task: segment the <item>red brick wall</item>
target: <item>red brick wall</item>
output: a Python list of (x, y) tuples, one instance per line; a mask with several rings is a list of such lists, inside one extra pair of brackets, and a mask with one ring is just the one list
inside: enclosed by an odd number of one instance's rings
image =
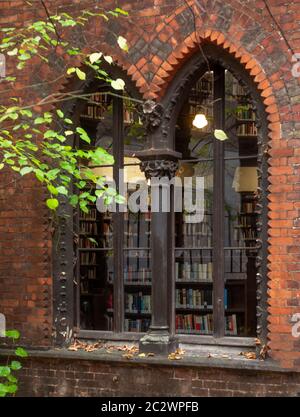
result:
[(82, 396), (112, 397), (117, 396), (139, 397), (148, 396), (163, 396), (167, 397), (190, 396), (200, 397), (219, 396), (223, 397), (240, 396), (300, 396), (300, 374), (241, 370), (202, 367), (204, 368), (154, 365), (143, 365), (139, 364), (80, 360), (40, 359), (36, 358), (26, 362), (20, 376), (19, 396), (37, 396), (41, 397), (50, 396), (69, 396), (73, 397)]
[[(127, 55), (110, 46), (111, 34), (105, 27), (91, 25), (85, 30), (86, 50), (102, 50), (110, 54), (126, 70), (145, 98), (161, 99), (176, 72), (192, 54), (200, 53), (197, 42), (204, 38), (227, 50), (243, 63), (246, 70), (253, 76), (265, 104), (269, 122), (270, 158), (269, 178), (270, 184), (269, 210), (269, 342), (272, 357), (277, 360), (285, 367), (300, 367), (299, 341), (291, 336), (291, 316), (300, 311), (300, 276), (299, 233), (300, 183), (299, 178), (300, 150), (300, 79), (291, 76), (292, 54), (261, 0), (201, 1), (207, 9), (206, 13), (189, 1), (196, 14), (195, 22), (188, 7), (182, 0), (140, 0), (130, 1), (120, 0), (117, 4), (130, 12), (130, 19), (112, 20), (108, 28), (127, 38), (130, 48)], [(13, 184), (1, 190), (0, 260), (1, 276), (0, 310), (7, 314), (9, 327), (19, 327), (30, 344), (43, 345), (51, 343), (51, 265), (50, 236), (47, 230), (47, 212), (38, 202), (40, 193), (35, 182), (20, 181), (17, 187)], [(298, 25), (300, 17), (300, 1), (267, 0), (293, 51), (300, 52), (300, 31)], [(23, 21), (45, 15), (42, 7), (34, 8), (34, 13), (23, 1), (1, 1), (0, 25), (20, 25)], [(22, 81), (24, 84), (38, 82), (44, 77), (55, 78), (62, 65), (57, 62), (49, 69), (43, 67), (26, 72)], [(74, 12), (94, 2), (90, 0), (82, 1), (53, 0), (47, 2), (52, 13), (61, 8)], [(44, 91), (40, 88), (29, 92), (21, 92), (24, 102), (43, 95)], [(56, 92), (68, 88), (66, 80), (53, 86)], [(115, 1), (102, 1), (104, 7), (115, 7)], [(84, 42), (80, 32), (72, 30), (71, 35)], [(6, 174), (1, 174), (2, 184), (9, 182)]]

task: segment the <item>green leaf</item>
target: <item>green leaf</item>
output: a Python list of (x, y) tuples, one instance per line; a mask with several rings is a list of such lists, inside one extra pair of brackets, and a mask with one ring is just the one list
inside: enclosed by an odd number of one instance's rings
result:
[(46, 120), (42, 117), (38, 117), (34, 120), (34, 124), (36, 125), (45, 123)]
[(11, 394), (12, 394), (16, 393), (18, 388), (17, 385), (13, 384), (9, 384), (11, 385), (7, 385), (7, 392)]
[(89, 57), (89, 59), (92, 64), (98, 61), (99, 61), (102, 56), (102, 52), (94, 52), (96, 53), (92, 53)]
[(128, 14), (128, 12), (122, 9), (117, 7), (117, 8), (114, 9), (115, 12), (120, 14), (125, 15), (127, 16)]
[(119, 204), (124, 204), (126, 201), (125, 197), (120, 195), (116, 195), (115, 197), (115, 201)]
[(112, 64), (113, 60), (111, 56), (104, 56), (105, 61), (109, 63), (110, 64)]
[(52, 130), (47, 130), (44, 134), (44, 138), (46, 139), (56, 137), (56, 132), (55, 132)]
[(73, 67), (69, 68), (68, 67), (67, 73), (68, 75), (72, 74), (77, 70)]
[(103, 189), (101, 190), (97, 189), (96, 191), (95, 189), (95, 195), (100, 198), (101, 197), (102, 197), (105, 191)]
[(12, 338), (12, 339), (16, 340), (20, 338), (20, 334), (18, 330), (7, 330), (5, 333), (6, 337)]
[(28, 354), (26, 350), (20, 347), (18, 347), (15, 351), (16, 356), (23, 357), (28, 357)]
[(47, 188), (51, 194), (56, 195), (58, 194), (58, 189), (51, 184), (49, 184), (48, 183)]
[(0, 163), (0, 169), (1, 171), (4, 167), (4, 164), (2, 163)]
[(6, 55), (13, 56), (17, 55), (18, 51), (18, 48), (14, 48), (14, 49), (6, 53), (8, 54)]
[(50, 198), (52, 199), (47, 199), (46, 203), (49, 209), (53, 210), (57, 210), (56, 209), (59, 205), (59, 203), (57, 199), (54, 199)]
[(41, 182), (45, 181), (44, 180), (44, 175), (43, 171), (42, 171), (39, 169), (35, 169), (35, 172), (34, 170), (37, 179)]
[(215, 138), (221, 141), (223, 141), (227, 139), (228, 139), (228, 137), (226, 133), (222, 130), (215, 129), (214, 132), (214, 134)]
[(98, 242), (93, 238), (88, 238), (89, 241), (93, 243), (97, 246), (98, 246)]
[(85, 80), (86, 78), (86, 74), (78, 68), (76, 68), (76, 73), (79, 79), (81, 80)]
[(30, 59), (31, 57), (31, 55), (27, 53), (24, 53), (20, 55), (19, 54), (18, 59), (21, 61), (25, 61)]
[(26, 166), (28, 167), (24, 167), (20, 170), (20, 174), (23, 176), (32, 172), (34, 170), (32, 169), (34, 168), (30, 167)]
[(77, 133), (79, 133), (81, 139), (86, 142), (90, 144), (91, 143), (91, 139), (89, 137), (87, 133), (83, 128), (79, 127), (77, 127), (76, 130)]
[(32, 117), (32, 112), (28, 109), (24, 109), (20, 111), (21, 115), (25, 116)]
[(7, 366), (0, 366), (0, 377), (8, 377), (6, 376), (10, 375), (11, 371), (9, 367)]
[(117, 40), (117, 42), (120, 48), (123, 50), (127, 52), (128, 50), (127, 40), (124, 37), (120, 36), (119, 36)]
[(64, 113), (59, 109), (57, 109), (56, 112), (59, 117), (62, 118), (64, 117)]
[(57, 187), (58, 194), (59, 193), (63, 195), (68, 195), (68, 191), (66, 187), (62, 186), (61, 186)]
[(7, 378), (7, 379), (9, 382), (14, 384), (18, 382), (18, 379), (14, 376), (10, 374)]
[(21, 363), (18, 361), (12, 361), (10, 364), (10, 368), (15, 371), (18, 370), (20, 370), (22, 367)]
[(69, 200), (71, 205), (74, 207), (78, 204), (78, 200), (79, 200), (78, 196), (75, 194), (71, 196)]
[(125, 84), (125, 83), (122, 79), (118, 78), (119, 79), (113, 80), (111, 81), (111, 85), (113, 89), (118, 90), (124, 90)]

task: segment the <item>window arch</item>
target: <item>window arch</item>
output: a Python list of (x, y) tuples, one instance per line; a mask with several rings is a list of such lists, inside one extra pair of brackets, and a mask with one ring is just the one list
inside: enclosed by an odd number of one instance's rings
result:
[[(114, 213), (100, 213), (95, 205), (87, 215), (76, 216), (75, 226), (78, 236), (75, 247), (75, 286), (66, 290), (69, 314), (60, 310), (62, 305), (57, 297), (55, 304), (58, 312), (56, 322), (64, 328), (75, 325), (76, 334), (83, 337), (100, 337), (138, 339), (151, 328), (150, 323), (154, 316), (160, 325), (154, 327), (184, 340), (207, 341), (207, 336), (223, 340), (232, 336), (247, 337), (260, 336), (263, 340), (266, 336), (267, 242), (267, 208), (266, 149), (267, 126), (263, 104), (254, 83), (243, 67), (227, 53), (208, 43), (203, 49), (206, 59), (196, 55), (179, 71), (161, 102), (153, 106), (155, 114), (148, 120), (143, 110), (142, 101), (130, 101), (127, 96), (137, 97), (132, 89), (121, 97), (109, 94), (94, 83), (88, 88), (94, 95), (90, 103), (76, 107), (83, 127), (95, 138), (93, 146), (102, 146), (112, 151), (116, 161), (113, 167), (92, 167), (114, 177), (118, 189), (119, 170), (124, 169), (126, 178), (145, 178), (140, 162), (170, 159), (179, 164), (176, 174), (177, 178), (204, 176), (205, 192), (205, 209), (203, 219), (193, 224), (187, 224), (184, 213), (169, 213), (170, 225), (164, 239), (165, 249), (168, 253), (160, 266), (160, 260), (151, 256), (155, 241), (152, 231), (151, 213), (124, 213), (119, 209)], [(205, 114), (209, 122), (206, 130), (193, 128), (193, 120), (196, 114)], [(61, 271), (66, 268), (60, 255), (55, 294), (67, 281)], [(214, 129), (224, 130), (229, 138), (223, 142), (213, 136)], [(70, 237), (64, 248), (70, 254)], [(158, 298), (168, 305), (162, 310)], [(127, 198), (131, 191), (127, 186)]]

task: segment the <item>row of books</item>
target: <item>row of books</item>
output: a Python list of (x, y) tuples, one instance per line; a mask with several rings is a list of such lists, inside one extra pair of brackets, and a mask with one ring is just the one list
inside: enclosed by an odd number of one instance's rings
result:
[[(188, 314), (176, 314), (176, 329), (177, 333), (192, 334), (204, 334), (208, 335), (213, 333), (213, 315), (211, 314), (202, 315)], [(225, 334), (229, 336), (236, 336), (238, 333), (237, 318), (236, 314), (232, 314), (225, 317)]]
[(212, 79), (207, 76), (208, 77), (203, 77), (198, 81), (197, 82), (193, 90), (197, 92), (211, 92), (212, 90)]
[(79, 240), (79, 247), (82, 248), (96, 248), (97, 246), (95, 242), (93, 242), (86, 238), (82, 238), (82, 236)]
[(212, 276), (213, 266), (212, 262), (207, 263), (191, 262), (175, 262), (175, 277), (176, 281), (207, 281), (212, 282)]
[(225, 334), (228, 335), (237, 335), (238, 331), (237, 324), (237, 318), (236, 314), (231, 314), (233, 315), (229, 315), (225, 316)]
[(137, 292), (139, 293), (125, 293), (125, 311), (129, 313), (151, 313), (151, 297), (150, 295), (146, 295), (141, 292)]
[(176, 289), (176, 308), (211, 309), (213, 308), (212, 293), (213, 295), (212, 289), (205, 290), (201, 290), (189, 288), (183, 288), (181, 289)]
[(96, 252), (81, 252), (80, 255), (80, 263), (84, 265), (86, 265), (88, 264), (92, 266), (96, 264), (97, 262), (96, 260), (97, 256)]
[(124, 324), (124, 331), (127, 332), (147, 332), (149, 327), (151, 323), (151, 320), (149, 319), (125, 319)]
[(175, 323), (177, 332), (180, 333), (208, 334), (212, 334), (213, 330), (213, 315), (211, 314), (202, 315), (190, 314), (176, 314), (176, 319)]
[(182, 235), (180, 238), (180, 235), (177, 235), (178, 246), (193, 247), (211, 247), (212, 245), (212, 240), (211, 236), (210, 236), (204, 237), (206, 236), (191, 235), (185, 236), (187, 235)]
[(259, 133), (258, 132), (257, 128), (254, 122), (252, 123), (245, 123), (238, 126), (237, 131), (237, 135), (242, 136), (255, 136)]
[[(109, 96), (105, 93), (96, 93), (91, 96), (90, 101), (87, 105), (85, 111), (81, 116), (85, 118), (94, 119), (102, 119), (105, 115), (107, 113), (110, 100), (109, 101)], [(97, 103), (92, 103), (92, 102), (96, 102)]]
[(251, 107), (247, 108), (243, 108), (237, 109), (236, 116), (241, 120), (251, 120), (255, 121), (256, 120), (256, 116), (255, 112)]
[(98, 227), (97, 223), (81, 221), (80, 224), (80, 234), (84, 234), (97, 235), (98, 233)]
[(232, 88), (232, 93), (234, 96), (239, 95), (245, 96), (245, 92), (243, 88), (240, 84), (236, 79), (233, 79)]
[(184, 235), (188, 235), (207, 236), (211, 236), (212, 234), (212, 225), (207, 222), (202, 221), (201, 223), (183, 223), (182, 226), (182, 232)]
[(81, 272), (81, 279), (85, 280), (86, 279), (97, 279), (97, 269), (96, 267), (92, 267), (90, 268), (84, 268)]
[(126, 266), (124, 272), (124, 281), (127, 283), (151, 283), (152, 274), (151, 269), (142, 267), (138, 269), (135, 268), (130, 266)]
[[(225, 273), (237, 273), (242, 274), (240, 273), (246, 274), (248, 261), (248, 257), (246, 255), (246, 251), (243, 249), (229, 249), (225, 251)], [(248, 241), (246, 246), (250, 246)], [(245, 280), (247, 276), (248, 275), (245, 275)]]
[(88, 213), (82, 212), (80, 215), (80, 219), (83, 220), (95, 221), (97, 218), (97, 212), (98, 212), (96, 208), (91, 208)]
[(243, 213), (251, 214), (255, 212), (256, 206), (256, 200), (248, 202), (243, 202), (241, 208)]
[(238, 246), (242, 246), (246, 245), (247, 247), (247, 242), (246, 244), (245, 240), (254, 240), (257, 238), (257, 234), (256, 230), (252, 229), (235, 229), (234, 232), (234, 239), (237, 243), (238, 241)]

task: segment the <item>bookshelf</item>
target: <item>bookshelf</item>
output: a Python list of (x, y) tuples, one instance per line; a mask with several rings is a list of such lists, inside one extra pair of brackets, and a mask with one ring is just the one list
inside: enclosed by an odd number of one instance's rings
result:
[(94, 207), (89, 209), (89, 213), (81, 213), (78, 219), (79, 229), (78, 253), (79, 259), (79, 263), (78, 267), (80, 288), (80, 313), (81, 327), (84, 329), (102, 330), (111, 331), (113, 326), (113, 316), (109, 311), (113, 306), (113, 287), (109, 283), (113, 283), (113, 273), (112, 224), (112, 217), (107, 213), (100, 213)]
[[(152, 281), (151, 262), (151, 215), (150, 211), (144, 212), (140, 211), (136, 213), (129, 211), (124, 214), (124, 298), (125, 308), (124, 329), (128, 332), (146, 332), (150, 326), (151, 320), (151, 285)], [(136, 190), (129, 187), (127, 197), (129, 199), (131, 194)]]

